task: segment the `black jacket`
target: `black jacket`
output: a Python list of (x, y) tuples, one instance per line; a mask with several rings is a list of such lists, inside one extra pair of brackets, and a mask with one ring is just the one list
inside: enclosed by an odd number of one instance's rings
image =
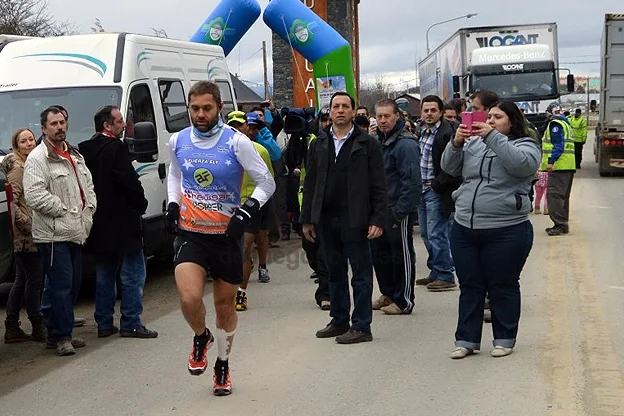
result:
[(405, 123), (401, 118), (387, 137), (378, 129), (377, 134), (381, 141), (387, 181), (389, 211), (394, 219), (400, 221), (406, 216), (417, 211), (422, 189), (422, 185), (420, 165), (420, 147), (416, 137), (405, 129)]
[(442, 118), (441, 123), (436, 135), (432, 150), (434, 173), (435, 177), (432, 182), (431, 187), (434, 191), (440, 195), (441, 204), (440, 209), (442, 215), (447, 216), (455, 211), (454, 203), (452, 197), (452, 193), (460, 187), (462, 181), (461, 177), (454, 177), (441, 170), (441, 161), (442, 155), (449, 141), (453, 139), (455, 134), (455, 130), (452, 124), (448, 121)]
[(146, 211), (148, 203), (138, 175), (135, 171), (127, 148), (121, 140), (108, 137), (102, 134), (96, 133), (92, 138), (79, 144), (80, 151), (84, 157), (87, 166), (91, 172), (98, 203), (98, 208), (94, 216), (94, 223), (85, 247), (87, 251), (102, 253), (121, 253), (127, 251), (137, 251), (143, 249), (142, 216)]
[[(353, 228), (365, 229), (370, 225), (385, 227), (387, 216), (387, 193), (385, 171), (381, 146), (378, 140), (367, 134), (354, 125), (354, 130), (352, 138), (354, 142), (349, 157), (349, 165), (347, 183), (347, 194), (349, 210), (349, 225)], [(303, 198), (300, 221), (305, 224), (319, 224), (321, 217), (329, 164), (329, 147), (334, 145), (329, 126), (310, 145), (303, 189)]]

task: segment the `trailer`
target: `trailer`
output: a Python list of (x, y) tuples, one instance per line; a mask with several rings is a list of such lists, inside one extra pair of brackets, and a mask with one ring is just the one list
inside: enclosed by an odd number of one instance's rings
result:
[(601, 66), (599, 110), (599, 117), (596, 129), (594, 148), (595, 157), (598, 164), (600, 176), (608, 176), (624, 173), (624, 14), (606, 14), (601, 42)]

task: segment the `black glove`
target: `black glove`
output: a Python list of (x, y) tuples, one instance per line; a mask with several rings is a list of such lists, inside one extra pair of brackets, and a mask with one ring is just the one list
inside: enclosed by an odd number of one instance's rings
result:
[(170, 202), (168, 205), (167, 210), (164, 217), (165, 225), (165, 229), (170, 233), (176, 235), (178, 232), (178, 226), (179, 220), (180, 208), (178, 204), (174, 202)]
[(225, 235), (230, 238), (237, 240), (241, 239), (244, 233), (245, 228), (253, 215), (260, 209), (260, 205), (258, 201), (252, 198), (249, 198), (242, 207), (237, 208), (230, 220)]

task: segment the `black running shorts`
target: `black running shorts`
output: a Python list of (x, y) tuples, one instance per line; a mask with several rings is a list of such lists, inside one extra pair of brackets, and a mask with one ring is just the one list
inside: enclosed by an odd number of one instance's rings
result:
[(268, 228), (268, 222), (269, 216), (271, 212), (271, 200), (269, 200), (261, 209), (254, 214), (245, 228), (245, 232), (250, 234), (257, 235), (259, 231), (266, 231)]
[(220, 279), (233, 285), (238, 285), (243, 281), (242, 272), (242, 241), (234, 240), (222, 234), (202, 234), (180, 230), (174, 241), (174, 266), (184, 263), (193, 263), (202, 267), (214, 279)]

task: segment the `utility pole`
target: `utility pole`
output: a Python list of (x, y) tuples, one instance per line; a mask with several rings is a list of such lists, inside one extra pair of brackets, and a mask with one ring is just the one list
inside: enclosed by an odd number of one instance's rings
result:
[(269, 94), (268, 75), (267, 55), (266, 50), (266, 41), (262, 41), (263, 60), (264, 78), (265, 100), (269, 100)]

